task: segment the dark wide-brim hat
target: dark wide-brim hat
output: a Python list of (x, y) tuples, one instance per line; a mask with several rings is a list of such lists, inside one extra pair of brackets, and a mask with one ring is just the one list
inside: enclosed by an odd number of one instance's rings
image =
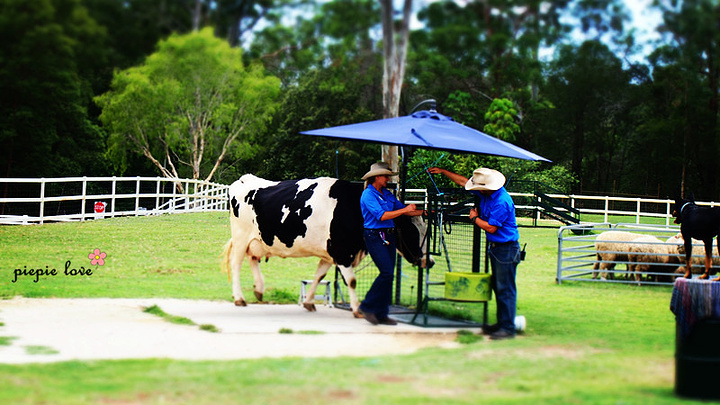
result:
[(372, 177), (380, 175), (384, 175), (393, 176), (399, 174), (396, 172), (391, 172), (389, 163), (383, 162), (379, 162), (371, 165), (370, 171), (369, 171), (362, 177), (362, 181)]
[(473, 172), (473, 176), (469, 179), (465, 185), (466, 190), (480, 190), (478, 191), (486, 190), (495, 191), (502, 187), (505, 183), (505, 176), (501, 173), (499, 171), (487, 168), (478, 168)]

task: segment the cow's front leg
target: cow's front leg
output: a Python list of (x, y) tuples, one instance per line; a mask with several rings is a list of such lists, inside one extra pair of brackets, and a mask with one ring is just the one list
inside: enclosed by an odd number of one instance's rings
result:
[(259, 263), (259, 259), (254, 258), (250, 258), (250, 265), (252, 272), (254, 280), (254, 294), (257, 300), (261, 302), (263, 301), (264, 287), (264, 279), (260, 269)]
[(356, 292), (356, 278), (352, 267), (338, 266), (340, 269), (343, 276), (347, 283), (351, 307), (354, 318), (363, 318), (362, 314), (359, 312), (359, 308), (360, 304)]
[(325, 277), (332, 263), (324, 260), (321, 260), (316, 271), (313, 281), (306, 294), (305, 300), (303, 302), (303, 307), (307, 310), (311, 312), (315, 312), (316, 308), (314, 303), (316, 290), (319, 284)]

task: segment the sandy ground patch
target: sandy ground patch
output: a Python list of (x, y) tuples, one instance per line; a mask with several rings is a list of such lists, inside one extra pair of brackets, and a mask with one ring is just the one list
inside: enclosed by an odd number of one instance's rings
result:
[[(32, 299), (17, 297), (0, 301), (0, 339), (9, 340), (9, 345), (0, 345), (0, 363), (49, 362), (71, 360), (166, 358), (194, 360), (231, 360), (236, 359), (292, 356), (305, 357), (370, 356), (411, 353), (426, 347), (456, 347), (456, 328), (426, 328), (401, 323), (396, 326), (373, 326), (364, 320), (352, 318), (351, 312), (319, 305), (317, 312), (308, 312), (298, 305), (253, 305), (239, 308), (228, 302), (170, 299)], [(189, 318), (198, 325), (210, 324), (219, 329), (218, 333), (207, 332), (196, 326), (173, 324), (142, 310), (155, 304), (169, 314)], [(294, 333), (280, 333), (281, 329)]]

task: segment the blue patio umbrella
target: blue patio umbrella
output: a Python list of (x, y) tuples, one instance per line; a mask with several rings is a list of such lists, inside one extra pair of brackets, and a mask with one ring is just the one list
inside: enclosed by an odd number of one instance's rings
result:
[[(543, 157), (469, 127), (456, 122), (451, 118), (433, 111), (419, 111), (407, 116), (306, 131), (302, 131), (301, 134), (388, 144), (466, 153), (474, 153), (516, 158), (535, 161), (550, 161)], [(418, 268), (417, 306), (415, 316), (421, 312), (423, 298), (423, 270)], [(400, 200), (404, 201), (406, 162), (406, 155), (403, 153), (403, 169), (401, 173)], [(397, 276), (396, 288), (396, 301), (399, 297), (401, 276)], [(444, 247), (443, 230), (437, 230), (432, 234), (439, 235)], [(442, 221), (436, 221), (433, 226), (442, 227)], [(401, 261), (397, 262), (399, 272)], [(414, 316), (410, 324), (415, 322)]]
[(406, 116), (300, 132), (306, 135), (322, 136), (403, 146), (408, 146), (457, 152), (483, 154), (516, 158), (537, 161), (551, 161), (543, 157), (469, 127), (456, 122), (452, 118), (433, 111), (422, 110)]

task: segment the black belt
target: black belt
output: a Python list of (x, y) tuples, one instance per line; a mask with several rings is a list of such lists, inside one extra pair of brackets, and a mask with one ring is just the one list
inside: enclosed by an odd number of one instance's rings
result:
[(366, 230), (375, 231), (381, 232), (390, 233), (394, 232), (395, 228), (365, 228)]
[(518, 243), (518, 241), (509, 241), (507, 242), (489, 242), (488, 244), (490, 248), (493, 248), (505, 245), (514, 243)]

